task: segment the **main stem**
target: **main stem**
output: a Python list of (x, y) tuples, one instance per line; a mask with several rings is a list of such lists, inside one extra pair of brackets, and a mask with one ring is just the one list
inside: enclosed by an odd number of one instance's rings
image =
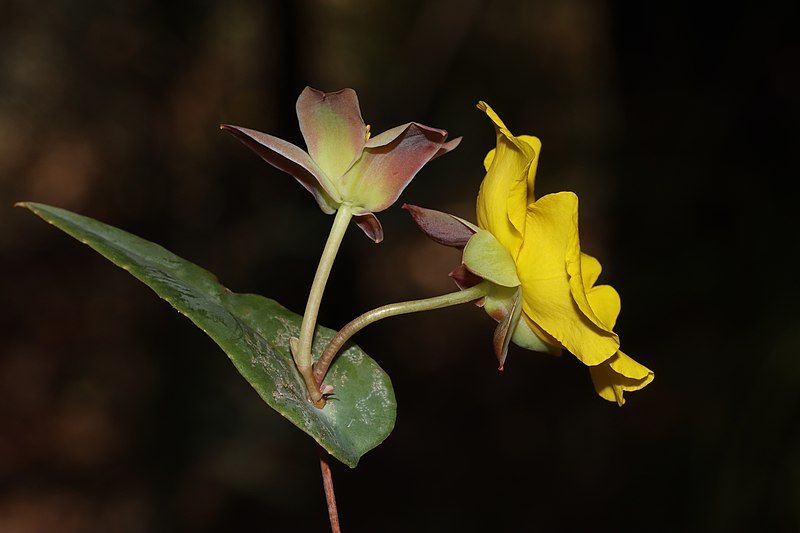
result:
[(351, 212), (347, 205), (342, 205), (337, 212), (328, 238), (321, 256), (308, 298), (302, 321), (299, 340), (296, 347), (292, 352), (295, 363), (304, 380), (310, 400), (316, 404), (322, 402), (322, 396), (313, 377), (311, 349), (321, 300), (337, 253), (352, 216)]
[(330, 365), (341, 348), (352, 336), (365, 327), (377, 321), (394, 316), (417, 312), (437, 309), (470, 302), (486, 296), (488, 289), (488, 282), (483, 282), (475, 286), (456, 292), (430, 298), (389, 304), (367, 312), (354, 319), (344, 326), (331, 340), (314, 366), (313, 375), (318, 389), (322, 383)]
[(340, 527), (337, 507), (333, 484), (332, 474), (329, 460), (330, 456), (325, 449), (318, 445), (318, 449), (320, 462), (320, 466), (323, 479), (323, 484), (331, 527), (332, 533), (340, 533)]

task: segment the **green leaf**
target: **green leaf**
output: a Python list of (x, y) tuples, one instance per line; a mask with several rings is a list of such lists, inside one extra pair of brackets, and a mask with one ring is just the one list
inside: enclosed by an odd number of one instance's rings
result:
[[(219, 283), (213, 274), (155, 244), (103, 223), (62, 209), (35, 203), (20, 203), (46, 221), (91, 247), (147, 285), (210, 336), (225, 352), (242, 375), (269, 405), (313, 438), (332, 455), (353, 468), (362, 455), (382, 442), (393, 429), (396, 415), (396, 402), (390, 378), (371, 358), (354, 345), (343, 351), (330, 368), (325, 383), (334, 387), (334, 397), (320, 410), (306, 400), (305, 387), (289, 352), (289, 338), (298, 336), (301, 318), (275, 301), (258, 295), (234, 293)], [(335, 331), (318, 326), (312, 354), (316, 360)]]

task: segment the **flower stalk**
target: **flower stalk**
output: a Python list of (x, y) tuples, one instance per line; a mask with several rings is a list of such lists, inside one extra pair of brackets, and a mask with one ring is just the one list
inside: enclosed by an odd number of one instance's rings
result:
[(489, 285), (486, 281), (472, 287), (452, 293), (424, 299), (401, 302), (385, 305), (367, 312), (350, 321), (333, 337), (318, 360), (314, 365), (313, 374), (318, 389), (322, 383), (332, 362), (344, 344), (355, 334), (369, 325), (380, 320), (391, 317), (406, 314), (443, 308), (475, 301), (486, 296), (489, 290)]
[(310, 400), (316, 405), (322, 401), (322, 395), (313, 377), (311, 349), (320, 305), (330, 273), (338, 251), (351, 219), (353, 215), (348, 206), (344, 205), (338, 209), (335, 217), (312, 283), (302, 321), (299, 339), (291, 344), (293, 358), (298, 369), (304, 380)]

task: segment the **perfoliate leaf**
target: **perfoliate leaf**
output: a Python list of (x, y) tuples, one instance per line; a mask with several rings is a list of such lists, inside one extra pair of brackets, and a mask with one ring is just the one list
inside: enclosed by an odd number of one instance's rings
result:
[[(313, 438), (332, 455), (353, 468), (362, 455), (382, 442), (393, 429), (396, 415), (395, 397), (389, 376), (356, 345), (344, 350), (333, 363), (325, 380), (326, 384), (334, 387), (335, 396), (321, 410), (307, 401), (304, 384), (294, 365), (289, 350), (289, 339), (299, 335), (301, 317), (274, 301), (258, 295), (234, 293), (222, 286), (213, 274), (173, 254), (160, 246), (98, 221), (57, 208), (35, 203), (20, 204), (53, 225), (91, 247), (147, 285), (210, 336), (226, 353), (239, 371), (266, 403)], [(314, 342), (314, 360), (335, 332), (318, 326)]]

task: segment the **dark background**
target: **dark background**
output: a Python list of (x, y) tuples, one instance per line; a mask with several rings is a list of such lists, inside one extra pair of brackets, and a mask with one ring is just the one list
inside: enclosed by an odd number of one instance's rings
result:
[[(800, 346), (795, 195), (800, 89), (796, 9), (754, 2), (750, 6), (590, 1), (287, 2), (244, 0), (168, 4), (150, 0), (1, 2), (0, 7), (0, 327), (0, 530), (5, 532), (274, 531), (325, 531), (328, 525), (313, 442), (261, 402), (214, 343), (138, 282), (91, 251), (12, 205), (17, 200), (36, 200), (81, 212), (150, 239), (218, 274), (232, 290), (262, 293), (300, 312), (331, 221), (298, 185), (216, 129), (219, 122), (243, 124), (301, 144), (293, 103), (306, 83), (325, 90), (354, 87), (375, 133), (412, 119), (466, 136), (461, 148), (424, 168), (400, 199), (473, 218), (484, 153), (494, 144), (491, 126), (473, 104), (487, 99), (516, 133), (536, 133), (544, 142), (536, 192), (572, 190), (580, 195), (582, 245), (605, 265), (602, 280), (617, 286), (624, 304), (618, 327), (625, 351), (656, 371), (656, 381), (620, 408), (595, 396), (586, 370), (572, 357), (550, 358), (513, 348), (505, 375), (497, 375), (490, 344), (493, 322), (479, 309), (464, 307), (393, 319), (367, 329), (356, 339), (392, 376), (399, 404), (396, 430), (353, 471), (337, 462), (334, 471), (344, 531), (797, 531), (800, 527)], [(337, 261), (321, 312), (321, 322), (332, 327), (382, 303), (449, 292), (458, 253), (427, 241), (397, 205), (380, 215), (387, 239), (377, 247), (352, 228)]]

